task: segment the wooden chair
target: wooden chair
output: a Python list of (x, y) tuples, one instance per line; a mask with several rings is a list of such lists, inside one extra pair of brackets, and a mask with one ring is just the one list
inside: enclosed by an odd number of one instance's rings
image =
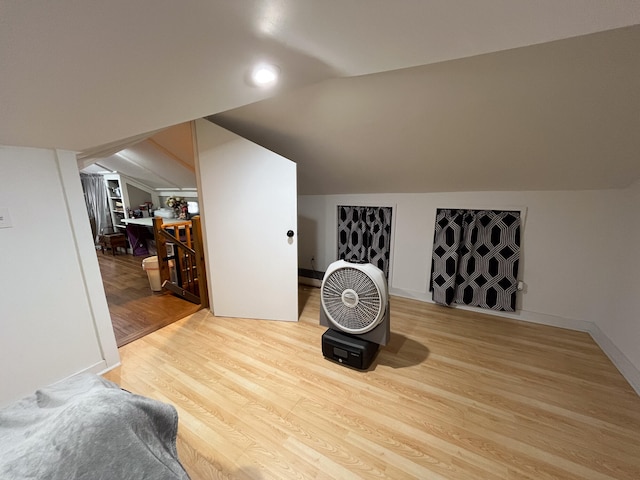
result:
[(115, 255), (118, 248), (123, 248), (126, 254), (127, 246), (127, 242), (126, 237), (124, 234), (116, 232), (113, 228), (110, 227), (101, 229), (101, 233), (98, 238), (98, 242), (104, 255), (105, 249), (111, 249), (113, 257)]

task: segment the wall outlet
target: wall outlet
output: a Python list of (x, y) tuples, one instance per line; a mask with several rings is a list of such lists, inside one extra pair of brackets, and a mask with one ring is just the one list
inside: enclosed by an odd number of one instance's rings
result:
[(0, 207), (0, 228), (9, 228), (13, 226), (12, 223), (8, 208), (4, 207)]

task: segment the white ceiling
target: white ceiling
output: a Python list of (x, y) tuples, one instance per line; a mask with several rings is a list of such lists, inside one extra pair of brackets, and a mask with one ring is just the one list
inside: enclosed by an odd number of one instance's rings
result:
[(211, 117), (212, 121), (298, 163), (298, 190), (305, 194), (369, 193), (412, 193), (446, 191), (557, 190), (624, 188), (640, 177), (640, 25), (495, 53), (371, 75), (330, 80)]
[(126, 142), (121, 142), (119, 147), (107, 150), (105, 155), (99, 153), (104, 150), (89, 151), (79, 157), (83, 157), (79, 163), (83, 173), (106, 173), (117, 172), (135, 180), (152, 189), (160, 191), (193, 190), (197, 188), (195, 169), (195, 158), (193, 148), (191, 122), (186, 122), (163, 130), (141, 140)]
[[(340, 136), (346, 128), (380, 122), (369, 112), (375, 105), (361, 107), (372, 98), (364, 94), (353, 99), (353, 92), (396, 82), (391, 89), (408, 90), (401, 82), (429, 78), (428, 88), (443, 88), (443, 83), (431, 78), (436, 71), (421, 66), (552, 41), (640, 23), (640, 3), (636, 0), (454, 0), (246, 0), (240, 1), (218, 0), (83, 0), (32, 1), (0, 0), (0, 144), (84, 150), (281, 95), (285, 103), (266, 102), (274, 111), (255, 110), (272, 123), (276, 111), (292, 115), (287, 106), (296, 105), (298, 117), (277, 118), (290, 126), (296, 118), (307, 121), (311, 128), (323, 125), (326, 153), (332, 156), (340, 145), (377, 143), (386, 137), (375, 130), (355, 130), (355, 136), (333, 143), (332, 135)], [(301, 175), (311, 176), (321, 167), (304, 163), (300, 153), (317, 149), (317, 139), (310, 130), (275, 131), (281, 148), (285, 136), (294, 146)], [(254, 61), (269, 60), (280, 66), (283, 82), (274, 90), (261, 90), (249, 85), (245, 78)], [(464, 159), (440, 145), (437, 152), (448, 154), (432, 160), (432, 173), (445, 169), (445, 161), (483, 162), (493, 157), (491, 150), (479, 152), (475, 159)], [(430, 117), (427, 112), (402, 114), (401, 106), (382, 103), (380, 108), (389, 108), (388, 123), (411, 118), (428, 126), (441, 121)], [(416, 103), (428, 104), (435, 98), (446, 99), (476, 85), (462, 84), (444, 90), (441, 97), (433, 92), (431, 101), (423, 92), (416, 96)], [(522, 139), (522, 130), (506, 129), (504, 136), (514, 135), (508, 149)], [(254, 135), (263, 136), (272, 126), (255, 122)], [(351, 120), (330, 129), (332, 113)], [(248, 120), (237, 110), (228, 114), (246, 128)], [(563, 147), (567, 155), (583, 154), (568, 147), (577, 139), (569, 138)], [(396, 168), (410, 176), (416, 160)], [(415, 144), (416, 151), (424, 152), (430, 143), (423, 139)], [(535, 169), (525, 155), (523, 177)], [(391, 71), (417, 66), (417, 75)], [(374, 82), (355, 76), (382, 73)], [(412, 122), (415, 138), (425, 129)], [(631, 105), (637, 105), (637, 93), (629, 92)], [(581, 138), (593, 130), (582, 130), (572, 134)], [(408, 107), (413, 103), (408, 95), (400, 102)], [(498, 58), (499, 64), (516, 65), (505, 58)], [(497, 133), (480, 130), (477, 134), (487, 133), (495, 141)], [(482, 90), (468, 98), (481, 101)], [(396, 153), (394, 146), (384, 143), (380, 146)], [(625, 140), (624, 153), (635, 145)], [(614, 178), (607, 180), (613, 187), (621, 183)], [(536, 106), (534, 98), (526, 100), (526, 106)], [(302, 114), (320, 114), (318, 121)], [(615, 71), (614, 76), (630, 74), (625, 70)], [(340, 93), (349, 100), (341, 106)], [(460, 63), (464, 72), (473, 65)], [(491, 64), (478, 63), (481, 71)], [(533, 117), (541, 121), (554, 115)], [(478, 148), (487, 148), (486, 143), (478, 142)], [(297, 96), (309, 92), (308, 100)], [(351, 153), (340, 161), (349, 162)], [(493, 188), (486, 179), (482, 185)], [(307, 136), (312, 142), (304, 147)]]

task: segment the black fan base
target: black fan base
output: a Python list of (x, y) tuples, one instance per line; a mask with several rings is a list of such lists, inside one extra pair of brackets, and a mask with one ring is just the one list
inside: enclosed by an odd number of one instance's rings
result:
[(379, 346), (377, 343), (372, 342), (331, 329), (328, 329), (322, 336), (322, 352), (324, 357), (340, 364), (360, 370), (365, 370), (369, 368), (375, 357)]

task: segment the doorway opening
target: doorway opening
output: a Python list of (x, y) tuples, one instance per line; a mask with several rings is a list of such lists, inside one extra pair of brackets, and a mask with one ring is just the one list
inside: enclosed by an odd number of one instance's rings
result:
[(163, 130), (135, 137), (78, 154), (80, 173), (95, 177), (102, 177), (106, 198), (96, 200), (97, 194), (88, 195), (83, 181), (85, 196), (95, 242), (103, 232), (103, 227), (110, 227), (113, 231), (126, 237), (126, 248), (114, 247), (106, 251), (96, 251), (107, 302), (118, 348), (199, 310), (202, 306), (183, 299), (164, 289), (159, 292), (152, 291), (149, 279), (142, 267), (142, 259), (155, 255), (155, 242), (149, 245), (152, 217), (172, 218), (175, 209), (168, 208), (168, 198), (182, 198), (197, 206), (197, 185), (193, 139), (192, 122), (186, 122)]

